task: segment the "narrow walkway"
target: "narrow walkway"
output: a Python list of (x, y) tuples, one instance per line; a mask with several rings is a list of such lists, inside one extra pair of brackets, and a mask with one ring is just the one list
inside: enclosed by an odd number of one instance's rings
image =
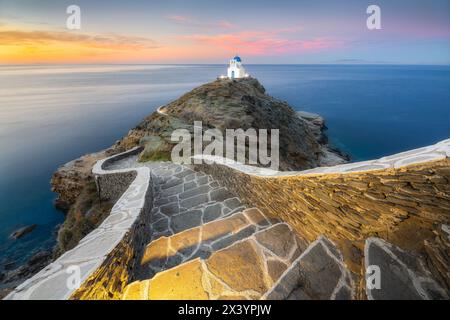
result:
[[(289, 206), (302, 203), (296, 197), (302, 191), (282, 182), (287, 174), (239, 165), (225, 170), (216, 166), (197, 167), (200, 172), (168, 162), (138, 163), (136, 154), (140, 149), (136, 149), (98, 161), (93, 169), (99, 192), (106, 197), (119, 197), (109, 216), (75, 248), (67, 252), (34, 276), (16, 288), (6, 299), (67, 299), (71, 297), (82, 299), (342, 299), (368, 298), (373, 299), (448, 299), (448, 294), (432, 277), (432, 273), (415, 253), (405, 251), (379, 238), (365, 238), (363, 257), (363, 269), (376, 264), (385, 279), (382, 289), (364, 289), (360, 272), (348, 268), (339, 249), (348, 254), (341, 242), (337, 245), (319, 233), (314, 240), (304, 241), (292, 228), (298, 221), (290, 218), (299, 213), (299, 208)], [(449, 140), (436, 145), (383, 158), (394, 162), (390, 168), (404, 165), (416, 161), (433, 161), (431, 170), (423, 171), (415, 165), (398, 177), (382, 178), (388, 182), (394, 180), (407, 181), (421, 190), (429, 190), (442, 209), (433, 207), (436, 211), (447, 213), (445, 205), (447, 198)], [(448, 246), (449, 226), (445, 223), (433, 230), (437, 237), (423, 243), (438, 261), (445, 261), (438, 271), (446, 275), (445, 250)], [(316, 210), (325, 220), (306, 223), (308, 230), (315, 225), (324, 225), (334, 207), (328, 204), (324, 186), (326, 179), (321, 181), (316, 206), (323, 209)], [(291, 224), (265, 216), (258, 208), (246, 208), (239, 199), (222, 186), (228, 181), (237, 185), (227, 184), (249, 203), (258, 204), (273, 216), (286, 218)], [(80, 276), (83, 286), (77, 289), (64, 286), (72, 275), (66, 271), (75, 264), (80, 266)], [(238, 170), (243, 174), (269, 177), (252, 186), (251, 180), (235, 179)], [(282, 205), (266, 208), (263, 204), (273, 198), (274, 194), (286, 197)], [(342, 175), (366, 166), (361, 163), (337, 167)], [(424, 208), (430, 208), (429, 197), (421, 194), (415, 198)], [(400, 188), (408, 200), (415, 188)], [(353, 182), (356, 188), (369, 187), (369, 182)], [(325, 175), (337, 168), (319, 168)], [(302, 207), (301, 216), (308, 216), (308, 207)], [(277, 186), (262, 183), (270, 180), (281, 183)], [(338, 185), (344, 191), (352, 182)], [(362, 203), (379, 204), (376, 198)], [(292, 173), (304, 177), (307, 172)], [(220, 183), (207, 174), (216, 175)], [(350, 204), (356, 201), (352, 193)], [(352, 212), (345, 212), (346, 219)], [(398, 201), (389, 207), (397, 207)]]
[[(210, 176), (169, 162), (150, 164), (153, 190), (153, 208), (151, 212), (151, 239), (145, 248), (141, 262), (141, 270), (137, 278), (125, 288), (122, 299), (293, 299), (297, 300), (312, 299), (355, 299), (355, 275), (349, 271), (337, 246), (323, 235), (311, 243), (299, 238), (289, 225), (274, 218), (267, 218), (258, 208), (246, 208), (240, 200)], [(418, 268), (407, 280), (393, 277), (401, 291), (389, 289), (386, 293), (396, 296), (412, 296), (418, 299), (440, 298), (446, 295), (435, 282), (428, 278), (425, 271)], [(372, 249), (367, 251), (366, 260), (378, 258), (374, 240), (365, 244)], [(417, 279), (423, 279), (430, 290), (413, 285)], [(372, 299), (377, 294), (368, 291), (367, 295)], [(123, 164), (129, 166), (131, 160), (123, 159)], [(388, 274), (390, 269), (385, 267), (384, 272)]]
[(151, 168), (151, 185), (153, 189), (153, 204), (151, 213), (150, 240), (142, 260), (142, 268), (139, 272), (139, 278), (148, 278), (162, 271), (198, 257), (206, 258), (213, 252), (245, 238), (279, 221), (275, 219), (269, 220), (258, 210), (245, 208), (241, 201), (209, 176), (200, 172), (196, 172), (184, 166), (169, 162), (143, 163), (137, 162), (137, 156), (131, 156), (115, 162), (107, 169), (121, 169), (145, 166)]
[[(293, 282), (293, 288), (286, 289), (284, 272), (295, 279), (296, 271), (291, 271), (294, 264), (303, 252), (309, 252), (307, 243), (294, 234), (292, 228), (278, 219), (266, 217), (258, 208), (246, 208), (241, 201), (209, 176), (186, 167), (168, 162), (141, 164), (134, 162), (135, 158), (127, 158), (113, 164), (115, 169), (145, 165), (151, 169), (151, 184), (153, 188), (153, 208), (151, 212), (150, 242), (145, 247), (137, 280), (125, 289), (124, 299), (217, 299), (221, 298), (250, 299), (299, 297), (298, 279)], [(342, 258), (327, 258), (329, 250), (325, 251), (315, 250), (312, 273), (322, 270), (329, 276), (330, 282), (326, 288), (319, 287), (312, 292), (303, 293), (303, 298), (312, 298), (316, 296), (326, 299), (341, 298), (352, 299), (352, 286), (347, 271), (339, 266)], [(336, 294), (342, 286), (346, 289), (346, 294)]]

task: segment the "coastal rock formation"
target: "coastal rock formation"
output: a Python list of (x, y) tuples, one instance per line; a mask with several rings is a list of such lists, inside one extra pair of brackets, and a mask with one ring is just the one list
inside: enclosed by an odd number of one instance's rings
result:
[(53, 259), (53, 253), (50, 251), (39, 251), (30, 258), (25, 264), (18, 267), (12, 270), (5, 271), (4, 273), (0, 273), (0, 299), (4, 297), (25, 280), (31, 277), (51, 263)]
[(71, 161), (58, 168), (58, 169), (53, 175), (51, 180), (52, 190), (53, 192), (57, 193), (58, 197), (55, 201), (55, 206), (63, 211), (68, 211), (82, 192), (89, 180), (92, 180), (92, 167), (97, 161), (115, 153), (113, 149), (109, 149), (96, 153), (88, 154), (77, 159)]
[(21, 228), (13, 232), (10, 236), (13, 239), (18, 239), (29, 233), (33, 231), (37, 226), (36, 224), (32, 224)]
[(145, 119), (117, 144), (126, 149), (138, 144), (146, 148), (141, 155), (141, 161), (152, 160), (169, 160), (173, 144), (170, 140), (173, 130), (182, 128), (193, 132), (194, 121), (200, 121), (205, 129), (215, 128), (224, 134), (225, 129), (280, 129), (280, 170), (298, 170), (312, 168), (323, 165), (331, 165), (345, 162), (346, 158), (326, 147), (327, 139), (323, 132), (324, 128), (324, 121), (320, 116), (308, 113), (297, 114), (291, 106), (284, 102), (268, 95), (262, 85), (254, 78), (244, 78), (239, 80), (220, 79), (201, 86), (185, 94), (178, 99), (158, 109), (158, 111)]
[(320, 159), (320, 166), (332, 166), (345, 163), (350, 160), (349, 156), (345, 154), (339, 150), (330, 148), (328, 144), (328, 138), (325, 132), (327, 128), (325, 124), (325, 120), (320, 115), (308, 112), (302, 111), (298, 111), (297, 116), (304, 120), (308, 126), (311, 132), (314, 136), (316, 140), (320, 145), (322, 153)]

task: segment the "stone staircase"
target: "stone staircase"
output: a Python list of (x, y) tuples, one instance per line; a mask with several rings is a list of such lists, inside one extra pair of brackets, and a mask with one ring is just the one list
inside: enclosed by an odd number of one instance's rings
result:
[[(232, 299), (345, 300), (358, 298), (356, 292), (361, 277), (349, 271), (337, 246), (323, 235), (310, 243), (300, 238), (288, 224), (276, 218), (265, 216), (258, 208), (246, 208), (241, 201), (209, 176), (186, 167), (169, 163), (160, 163), (151, 167), (153, 190), (153, 208), (151, 212), (151, 238), (143, 252), (139, 270), (135, 274), (134, 280), (125, 287), (122, 298), (126, 300), (143, 299)], [(366, 289), (367, 299), (441, 299), (447, 297), (445, 292), (430, 276), (430, 272), (412, 256), (379, 238), (368, 238), (365, 243), (364, 266), (375, 265), (380, 267), (383, 277), (382, 288)]]
[(212, 252), (219, 250), (247, 237), (258, 231), (266, 228), (272, 224), (267, 220), (259, 210), (255, 209), (248, 209), (243, 211), (180, 232), (168, 237), (163, 236), (151, 242), (146, 248), (141, 262), (144, 268), (148, 266), (149, 270), (145, 274), (149, 276), (195, 258), (206, 258), (210, 256)]
[(268, 291), (284, 272), (301, 253), (303, 244), (297, 240), (289, 226), (283, 223), (278, 223), (220, 250), (212, 252), (207, 259), (199, 257), (158, 273), (150, 279), (133, 282), (125, 288), (123, 299), (255, 299), (259, 299)]
[(154, 205), (151, 213), (152, 229), (152, 236), (151, 240), (155, 240), (162, 236), (169, 236), (214, 220), (222, 218), (244, 209), (244, 207), (238, 198), (229, 193), (226, 188), (220, 187), (216, 181), (213, 181), (211, 177), (199, 172), (192, 171), (186, 167), (169, 163), (164, 163), (159, 168), (152, 170), (152, 177), (154, 192)]
[[(374, 171), (336, 174), (340, 170), (349, 170), (348, 165), (317, 169), (290, 174), (237, 165), (233, 168), (220, 165), (206, 165), (189, 168), (167, 162), (137, 163), (139, 148), (98, 161), (93, 169), (100, 198), (117, 199), (108, 217), (73, 249), (67, 252), (9, 294), (6, 299), (304, 299), (448, 299), (450, 290), (449, 267), (450, 227), (448, 221), (448, 184), (449, 178), (448, 141), (424, 149), (434, 153), (425, 158), (426, 164), (413, 164), (403, 159), (407, 166)], [(75, 265), (80, 267), (81, 287), (75, 288), (66, 285), (72, 276), (68, 270)], [(382, 216), (403, 221), (405, 211), (410, 217), (395, 229)], [(378, 277), (365, 277), (366, 269), (378, 272)], [(382, 194), (374, 197), (375, 181)], [(260, 208), (245, 208), (244, 201)], [(333, 192), (325, 191), (330, 184)], [(362, 164), (351, 164), (358, 169)], [(326, 170), (319, 175), (316, 170)], [(379, 226), (380, 221), (388, 225)]]
[(246, 209), (239, 199), (228, 192), (209, 176), (192, 170), (186, 167), (169, 163), (163, 163), (152, 171), (152, 179), (154, 199), (151, 214), (150, 241), (144, 251), (141, 263), (141, 268), (138, 273), (138, 278), (149, 278), (157, 273), (198, 257), (207, 258), (211, 253), (227, 246), (271, 225), (276, 219), (268, 219), (258, 210)]
[(334, 244), (324, 237), (322, 235), (319, 239), (312, 243), (280, 278), (275, 284), (263, 297), (263, 299), (276, 300), (348, 300), (354, 297), (353, 287), (354, 288), (352, 276), (344, 264), (342, 256)]
[(209, 176), (182, 166), (169, 163), (162, 163), (152, 169), (152, 178), (154, 199), (151, 215), (151, 236), (142, 256), (140, 268), (136, 273), (135, 279), (140, 279), (129, 284), (124, 291), (123, 299), (351, 299), (353, 294), (352, 280), (349, 272), (345, 267), (340, 254), (335, 246), (324, 237), (309, 245), (295, 234), (290, 226), (275, 218), (267, 217), (257, 208), (246, 209), (241, 201)]

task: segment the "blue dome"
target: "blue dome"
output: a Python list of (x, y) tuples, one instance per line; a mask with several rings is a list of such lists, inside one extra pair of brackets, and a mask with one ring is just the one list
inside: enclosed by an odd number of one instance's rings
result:
[(236, 56), (232, 59), (238, 62), (241, 62), (241, 58), (238, 56)]

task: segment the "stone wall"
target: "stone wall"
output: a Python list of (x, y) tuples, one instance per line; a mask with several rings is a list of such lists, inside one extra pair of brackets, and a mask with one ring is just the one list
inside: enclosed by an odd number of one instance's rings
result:
[[(122, 158), (135, 154), (138, 149), (134, 149), (120, 155), (111, 157), (97, 162), (93, 168), (93, 172), (104, 196), (110, 199), (118, 198), (109, 215), (100, 226), (83, 238), (77, 246), (64, 254), (37, 274), (20, 285), (4, 299), (35, 299), (42, 300), (49, 299), (53, 300), (70, 299), (111, 299), (120, 298), (121, 290), (129, 281), (133, 280), (131, 273), (138, 274), (136, 270), (144, 246), (147, 242), (149, 216), (152, 199), (152, 193), (149, 168), (145, 167), (111, 170), (107, 170), (108, 165)], [(116, 174), (121, 183), (116, 183)]]
[(274, 179), (247, 175), (226, 167), (219, 167), (215, 165), (198, 167), (204, 172), (212, 175), (220, 181), (229, 189), (248, 203), (256, 206), (288, 222), (305, 238), (311, 241), (315, 240), (319, 235), (324, 234), (333, 239), (342, 239), (357, 240), (378, 232), (391, 230), (402, 221), (412, 216), (418, 217), (425, 222), (445, 222), (450, 214), (450, 160), (443, 160), (423, 165), (412, 165), (406, 168), (367, 173), (354, 173), (346, 175), (326, 175), (306, 177), (287, 177)]
[[(278, 217), (289, 223), (300, 237), (311, 242), (324, 235), (332, 240), (342, 253), (344, 262), (358, 286), (355, 298), (360, 299), (366, 298), (364, 278), (364, 247), (368, 239), (379, 238), (396, 245), (422, 264), (431, 272), (431, 276), (449, 292), (449, 272), (448, 268), (450, 204), (450, 139), (435, 145), (367, 162), (320, 168), (299, 172), (282, 172), (246, 166), (214, 157), (205, 157), (211, 164), (194, 165), (195, 169), (211, 175), (250, 206), (257, 206), (268, 216)], [(116, 161), (137, 153), (138, 149), (133, 150), (97, 162), (93, 169), (101, 196), (110, 199), (118, 199), (108, 216), (99, 227), (86, 236), (75, 248), (67, 252), (37, 274), (16, 288), (6, 299), (120, 299), (125, 285), (139, 278), (139, 263), (143, 249), (149, 239), (149, 215), (152, 197), (150, 169), (146, 166), (123, 169), (108, 169)], [(81, 286), (75, 287), (70, 285), (74, 269), (78, 269)]]
[[(275, 216), (289, 223), (301, 237), (311, 242), (321, 235), (327, 236), (338, 244), (343, 253), (345, 261), (354, 274), (363, 282), (363, 251), (365, 238), (374, 237), (382, 238), (422, 257), (435, 274), (435, 278), (448, 290), (448, 263), (445, 267), (445, 252), (448, 252), (448, 242), (440, 241), (437, 237), (440, 229), (450, 222), (450, 139), (435, 145), (368, 162), (351, 164), (327, 168), (320, 168), (299, 172), (278, 172), (266, 169), (258, 169), (212, 157), (203, 158), (216, 163), (195, 165), (195, 169), (210, 174), (249, 205), (259, 207), (265, 214)], [(361, 283), (360, 298), (364, 298), (364, 287)]]
[(112, 174), (107, 174), (100, 176), (96, 176), (96, 182), (99, 198), (103, 201), (109, 200), (114, 202), (121, 196), (128, 187), (132, 181), (136, 178), (136, 172), (132, 171), (131, 172), (127, 172)]
[[(97, 300), (120, 299), (126, 285), (134, 279), (139, 273), (140, 262), (145, 246), (149, 240), (150, 217), (151, 205), (153, 201), (152, 188), (146, 188), (146, 193), (141, 195), (144, 197), (135, 197), (135, 200), (142, 202), (136, 209), (140, 209), (135, 220), (121, 241), (106, 257), (101, 265), (83, 283), (71, 296), (70, 299), (79, 300)], [(94, 168), (94, 173), (97, 171), (96, 177), (96, 181), (99, 193), (100, 199), (116, 200), (128, 189), (132, 195), (136, 190), (130, 184), (136, 177), (140, 171), (148, 168), (141, 168), (138, 170), (110, 170), (114, 173), (105, 174)], [(103, 170), (106, 170), (116, 162), (128, 157), (139, 154), (143, 148), (135, 148), (129, 151), (107, 159), (100, 165)], [(151, 185), (151, 176), (144, 180), (141, 176), (137, 181), (141, 187), (147, 185)], [(129, 197), (123, 197), (122, 202), (119, 202), (119, 210), (123, 212), (121, 207), (125, 207), (133, 199)]]
[[(116, 172), (108, 174), (95, 175), (95, 179), (99, 196), (101, 200), (107, 200), (116, 201), (125, 191), (129, 186), (131, 182), (135, 179), (137, 172), (131, 170), (124, 172)], [(125, 158), (130, 156), (139, 154), (142, 150), (142, 148), (135, 148), (130, 151), (122, 153), (112, 157), (105, 159), (102, 165), (102, 169), (109, 170), (109, 168), (112, 164)]]
[(123, 293), (123, 289), (139, 275), (140, 271), (140, 262), (145, 247), (149, 241), (150, 231), (150, 213), (152, 201), (152, 190), (150, 187), (147, 191), (145, 205), (137, 219), (122, 240), (109, 255), (105, 259), (100, 267), (84, 282), (80, 288), (73, 293), (70, 299), (77, 300), (101, 300), (120, 299)]

